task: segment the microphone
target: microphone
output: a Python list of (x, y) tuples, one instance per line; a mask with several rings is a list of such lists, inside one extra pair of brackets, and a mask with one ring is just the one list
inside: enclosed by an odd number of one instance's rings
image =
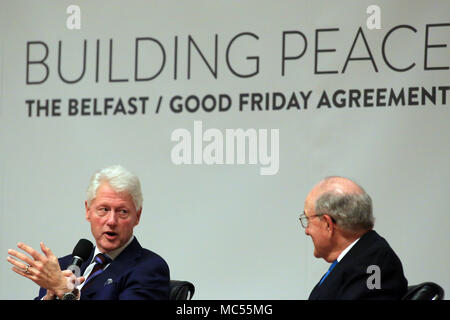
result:
[(74, 247), (72, 255), (73, 257), (72, 263), (69, 265), (67, 269), (72, 271), (77, 277), (79, 277), (81, 272), (80, 271), (81, 264), (88, 259), (93, 248), (93, 246), (92, 242), (86, 239), (80, 239), (75, 247)]

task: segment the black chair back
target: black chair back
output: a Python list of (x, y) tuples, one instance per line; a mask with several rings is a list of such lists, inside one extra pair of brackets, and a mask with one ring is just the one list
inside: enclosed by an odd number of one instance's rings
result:
[(411, 286), (408, 287), (408, 291), (402, 299), (403, 300), (444, 300), (444, 291), (442, 287), (435, 283), (431, 282), (425, 282), (420, 284)]
[(174, 280), (170, 280), (169, 300), (191, 300), (194, 294), (195, 290), (195, 289), (194, 285), (190, 282), (186, 281)]

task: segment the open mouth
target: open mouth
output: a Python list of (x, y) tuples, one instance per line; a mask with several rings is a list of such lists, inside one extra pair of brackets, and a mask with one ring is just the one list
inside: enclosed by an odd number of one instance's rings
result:
[(117, 233), (110, 231), (108, 232), (106, 232), (104, 233), (106, 237), (108, 240), (112, 240), (116, 238), (117, 237)]

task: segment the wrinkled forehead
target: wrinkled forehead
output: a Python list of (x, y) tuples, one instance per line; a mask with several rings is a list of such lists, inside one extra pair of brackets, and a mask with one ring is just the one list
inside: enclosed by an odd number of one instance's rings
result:
[(315, 206), (316, 199), (320, 196), (319, 190), (315, 188), (313, 188), (309, 193), (306, 198), (304, 204), (304, 212), (308, 215), (314, 214)]

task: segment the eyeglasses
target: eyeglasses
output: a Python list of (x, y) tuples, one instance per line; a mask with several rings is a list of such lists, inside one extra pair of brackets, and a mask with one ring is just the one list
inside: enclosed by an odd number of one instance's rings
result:
[(309, 219), (313, 219), (312, 218), (321, 216), (324, 214), (316, 215), (306, 216), (306, 213), (305, 215), (304, 211), (302, 215), (300, 215), (299, 220), (303, 228), (307, 228), (309, 224)]
[[(301, 224), (303, 228), (307, 228), (309, 224), (309, 220), (315, 217), (319, 217), (324, 215), (325, 214), (320, 214), (316, 215), (306, 216), (306, 215), (303, 211), (303, 213), (299, 218)], [(330, 217), (334, 224), (335, 222), (336, 224), (336, 220), (332, 217), (330, 215)]]

